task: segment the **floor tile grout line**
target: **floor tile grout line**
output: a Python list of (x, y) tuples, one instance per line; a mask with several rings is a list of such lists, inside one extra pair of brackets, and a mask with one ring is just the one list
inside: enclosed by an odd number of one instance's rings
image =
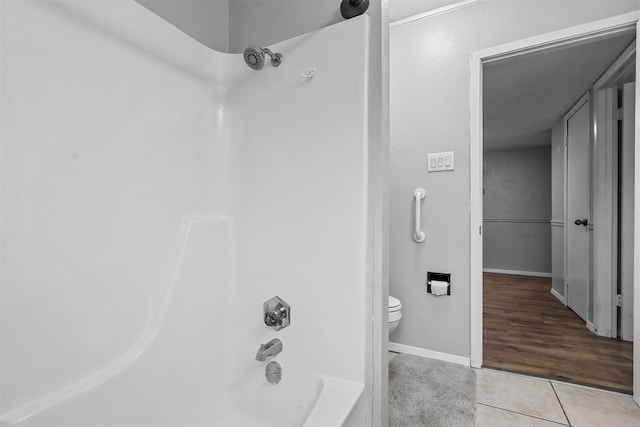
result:
[(556, 391), (553, 383), (550, 379), (549, 382), (554, 393), (563, 412), (569, 426), (571, 426), (571, 421), (570, 421), (568, 416), (558, 395), (557, 391)]
[(524, 416), (533, 418), (552, 423), (565, 426), (569, 425), (570, 427), (570, 424), (565, 424), (537, 416), (532, 415), (512, 410), (499, 407), (484, 403), (478, 402), (476, 400), (476, 404), (488, 407), (513, 413)]

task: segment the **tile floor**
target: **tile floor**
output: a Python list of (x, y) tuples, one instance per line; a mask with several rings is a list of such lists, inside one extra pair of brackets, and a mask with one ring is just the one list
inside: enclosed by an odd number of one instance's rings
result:
[[(478, 369), (476, 373), (476, 427), (556, 427), (560, 425), (580, 427), (640, 427), (640, 409), (629, 395), (594, 388), (489, 369)], [(389, 359), (395, 357), (396, 353), (390, 352)]]
[(562, 425), (581, 427), (615, 427), (640, 426), (640, 409), (629, 395), (571, 384), (488, 369), (476, 370), (477, 385), (476, 394), (476, 427), (520, 426), (547, 427)]

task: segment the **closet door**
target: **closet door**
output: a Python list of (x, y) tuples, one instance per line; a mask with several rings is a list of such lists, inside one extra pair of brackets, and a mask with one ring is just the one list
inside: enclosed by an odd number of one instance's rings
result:
[(565, 227), (566, 232), (567, 288), (567, 305), (586, 322), (587, 318), (589, 263), (589, 249), (590, 241), (588, 227), (590, 220), (590, 156), (589, 149), (590, 103), (588, 97), (580, 101), (565, 118), (566, 122), (567, 168), (567, 188), (566, 195), (567, 205)]

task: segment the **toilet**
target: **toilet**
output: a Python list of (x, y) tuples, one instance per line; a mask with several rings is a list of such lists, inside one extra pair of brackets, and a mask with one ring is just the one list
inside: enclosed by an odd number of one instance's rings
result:
[(396, 298), (392, 296), (389, 296), (388, 307), (389, 334), (393, 333), (396, 329), (402, 317), (402, 311), (401, 313), (402, 306), (401, 302)]

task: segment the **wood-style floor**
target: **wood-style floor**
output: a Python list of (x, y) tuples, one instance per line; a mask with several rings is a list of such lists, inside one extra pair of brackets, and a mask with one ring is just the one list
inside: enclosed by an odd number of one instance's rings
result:
[(483, 366), (547, 378), (551, 378), (632, 393), (632, 343), (596, 336), (586, 329), (585, 324), (575, 313), (561, 303), (550, 293), (552, 279), (546, 278), (485, 273), (483, 285), (484, 308), (483, 329)]

